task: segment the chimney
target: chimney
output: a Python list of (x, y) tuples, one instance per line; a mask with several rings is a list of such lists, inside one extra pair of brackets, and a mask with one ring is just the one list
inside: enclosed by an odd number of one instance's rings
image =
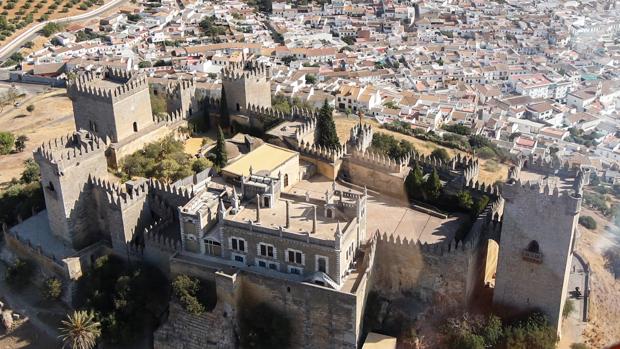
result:
[(315, 234), (316, 234), (317, 217), (316, 206), (317, 205), (313, 205), (313, 220), (312, 233)]

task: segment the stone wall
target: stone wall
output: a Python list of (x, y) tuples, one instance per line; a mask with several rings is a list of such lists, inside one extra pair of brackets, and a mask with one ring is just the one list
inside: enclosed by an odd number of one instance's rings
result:
[(361, 321), (363, 310), (358, 308), (365, 302), (367, 279), (362, 280), (356, 294), (344, 293), (316, 285), (263, 276), (245, 271), (229, 275), (219, 272), (213, 272), (217, 269), (179, 258), (174, 258), (171, 267), (173, 274), (186, 274), (199, 277), (204, 280), (214, 280), (217, 292), (217, 304), (211, 312), (198, 316), (190, 315), (177, 305), (172, 303), (168, 321), (156, 331), (154, 349), (176, 349), (229, 348), (236, 347), (240, 325), (239, 312), (242, 306), (251, 306), (264, 303), (286, 315), (292, 328), (290, 335), (292, 341), (289, 348), (345, 348), (356, 349), (361, 335)]
[(359, 164), (345, 157), (342, 168), (345, 173), (345, 177), (352, 183), (360, 186), (364, 186), (368, 188), (404, 201), (406, 201), (407, 197), (404, 186), (404, 176), (399, 173), (391, 173), (388, 171), (368, 167), (363, 164)]

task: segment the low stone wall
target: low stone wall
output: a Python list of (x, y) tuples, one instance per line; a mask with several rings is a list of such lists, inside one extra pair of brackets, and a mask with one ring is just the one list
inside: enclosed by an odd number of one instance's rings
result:
[(363, 186), (394, 198), (401, 200), (406, 201), (407, 197), (404, 186), (404, 177), (397, 173), (391, 173), (377, 169), (374, 169), (354, 162), (349, 159), (345, 158), (343, 162), (342, 168), (346, 178), (350, 182), (356, 185)]

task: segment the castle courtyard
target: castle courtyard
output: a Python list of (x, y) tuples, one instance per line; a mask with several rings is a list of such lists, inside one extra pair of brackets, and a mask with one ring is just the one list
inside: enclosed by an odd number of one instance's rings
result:
[[(444, 219), (410, 208), (407, 204), (372, 191), (368, 191), (369, 197), (367, 204), (367, 233), (371, 234), (377, 231), (409, 240), (418, 241), (422, 243), (433, 244), (451, 240), (466, 217), (452, 216)], [(330, 189), (333, 182), (323, 176), (315, 176), (308, 180), (302, 180), (288, 192), (294, 194), (303, 195), (307, 192), (310, 197), (322, 198), (326, 190)], [(335, 188), (345, 191), (358, 192), (358, 190), (351, 189), (337, 182)]]

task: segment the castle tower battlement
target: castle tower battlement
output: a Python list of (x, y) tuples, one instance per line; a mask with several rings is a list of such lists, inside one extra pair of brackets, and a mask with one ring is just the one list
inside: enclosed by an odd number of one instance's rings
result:
[(556, 183), (554, 183), (547, 179), (536, 182), (530, 181), (512, 180), (502, 185), (502, 195), (506, 201), (511, 201), (517, 199), (521, 201), (544, 202), (554, 209), (572, 214), (576, 214), (580, 211), (582, 199), (581, 195), (572, 190), (565, 189), (561, 190)]
[(42, 143), (34, 152), (35, 160), (39, 163), (44, 161), (54, 168), (59, 175), (64, 175), (64, 169), (78, 164), (82, 161), (96, 156), (100, 156), (107, 149), (108, 143), (104, 140), (93, 136), (86, 141), (81, 141), (78, 134), (73, 133), (66, 136), (62, 136)]
[(236, 62), (230, 63), (222, 69), (222, 79), (230, 81), (244, 79), (271, 79), (271, 68), (270, 66), (252, 61), (248, 61), (246, 62)]
[[(138, 75), (132, 75), (131, 73), (119, 70), (108, 70), (104, 76), (96, 75), (91, 72), (83, 74), (73, 81), (67, 81), (67, 90), (69, 95), (72, 99), (82, 97), (86, 97), (93, 98), (112, 103), (125, 99), (142, 90), (149, 87), (146, 75), (142, 74)], [(119, 86), (111, 86), (102, 83), (105, 77)]]

